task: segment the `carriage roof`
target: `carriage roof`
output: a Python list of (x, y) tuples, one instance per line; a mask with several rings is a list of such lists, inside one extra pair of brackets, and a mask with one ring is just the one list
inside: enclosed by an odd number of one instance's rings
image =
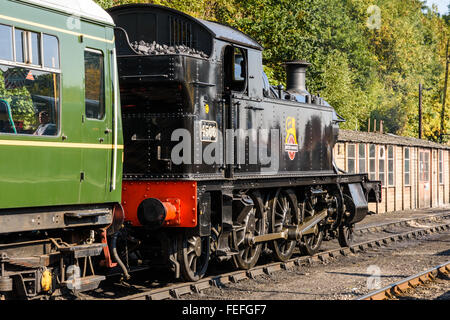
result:
[(71, 15), (78, 17), (87, 19), (92, 20), (106, 24), (114, 25), (113, 21), (109, 14), (93, 1), (91, 0), (19, 0), (22, 2), (33, 4), (43, 7), (59, 11)]

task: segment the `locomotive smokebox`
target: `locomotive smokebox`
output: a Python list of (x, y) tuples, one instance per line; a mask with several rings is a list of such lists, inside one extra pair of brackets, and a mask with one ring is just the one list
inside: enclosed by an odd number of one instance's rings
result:
[(305, 95), (309, 95), (306, 89), (306, 70), (311, 64), (304, 60), (298, 60), (296, 61), (285, 62), (284, 64), (286, 68), (287, 76), (286, 91), (293, 94)]

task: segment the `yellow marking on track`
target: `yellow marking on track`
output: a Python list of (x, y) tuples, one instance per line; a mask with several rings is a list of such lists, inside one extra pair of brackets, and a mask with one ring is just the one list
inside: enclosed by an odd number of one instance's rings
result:
[(108, 43), (114, 43), (115, 39), (109, 40), (104, 38), (93, 36), (72, 31), (65, 29), (54, 27), (38, 23), (17, 18), (1, 15), (0, 14), (0, 19), (3, 19), (15, 22), (27, 24), (35, 27), (44, 28), (54, 31), (68, 34), (73, 35), (77, 37), (82, 36), (90, 39)]
[[(21, 146), (42, 147), (46, 147), (69, 148), (74, 148), (95, 149), (113, 149), (115, 145), (111, 144), (98, 144), (78, 143), (56, 142), (34, 141), (10, 140), (0, 140), (0, 145), (7, 146)], [(117, 148), (120, 149), (124, 149), (124, 145), (118, 145)]]

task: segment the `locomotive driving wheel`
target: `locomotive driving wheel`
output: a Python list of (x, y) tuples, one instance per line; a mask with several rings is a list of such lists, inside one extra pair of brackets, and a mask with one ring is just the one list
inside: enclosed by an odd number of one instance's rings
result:
[[(354, 236), (354, 224), (350, 224), (345, 222), (339, 226), (338, 233), (338, 240), (341, 247), (349, 247), (352, 245)], [(346, 212), (354, 215), (356, 209), (354, 203), (352, 199), (349, 195), (345, 194), (344, 193), (345, 209)]]
[[(303, 236), (299, 247), (302, 254), (308, 255), (312, 255), (316, 254), (319, 250), (323, 240), (324, 236), (324, 232), (320, 229), (315, 233)], [(302, 216), (306, 219), (315, 215), (316, 211), (313, 203), (312, 198), (308, 197), (301, 203), (302, 211)], [(321, 226), (316, 226), (319, 228)]]
[[(271, 199), (269, 203), (270, 212), (269, 225), (269, 229), (271, 233), (277, 233), (282, 232), (286, 227), (298, 225), (298, 212), (297, 198), (294, 192), (290, 189), (284, 190), (278, 189), (274, 198)], [(270, 248), (272, 249), (274, 258), (285, 263), (292, 255), (296, 245), (296, 240), (291, 240), (279, 239), (270, 243)]]
[(254, 204), (249, 212), (241, 223), (241, 227), (238, 228), (235, 233), (235, 244), (239, 250), (238, 254), (233, 256), (233, 263), (237, 268), (246, 270), (255, 266), (261, 254), (263, 243), (255, 244), (246, 240), (255, 236), (259, 236), (265, 234), (265, 230), (266, 218), (263, 204), (261, 196), (259, 192), (255, 192), (249, 195)]
[(349, 247), (352, 245), (354, 237), (354, 224), (350, 225), (343, 225), (339, 227), (338, 232), (338, 240), (341, 247)]
[(178, 253), (178, 261), (179, 259), (182, 278), (186, 281), (198, 281), (205, 275), (208, 267), (210, 254), (210, 237), (206, 236), (202, 237), (198, 236), (188, 236), (184, 233)]

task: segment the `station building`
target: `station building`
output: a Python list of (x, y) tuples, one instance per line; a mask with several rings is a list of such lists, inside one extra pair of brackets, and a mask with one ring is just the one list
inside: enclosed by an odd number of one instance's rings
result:
[(419, 139), (375, 132), (364, 132), (345, 130), (340, 130), (338, 142), (335, 146), (334, 153), (336, 163), (339, 168), (349, 173), (368, 173), (371, 180), (382, 180), (382, 203), (369, 203), (369, 210), (377, 213), (381, 213), (404, 210), (445, 206), (450, 203), (450, 146)]

